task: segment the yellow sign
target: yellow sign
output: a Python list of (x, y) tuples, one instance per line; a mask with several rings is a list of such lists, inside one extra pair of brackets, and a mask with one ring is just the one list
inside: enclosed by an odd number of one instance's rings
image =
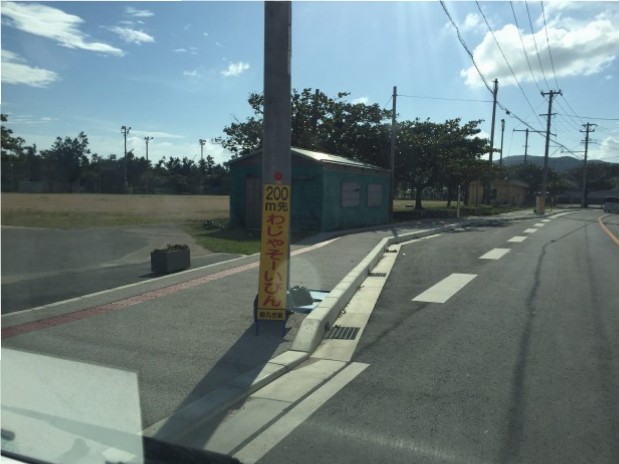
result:
[(286, 316), (289, 255), (290, 192), (290, 186), (278, 184), (265, 184), (263, 188), (261, 246), (259, 286), (257, 320), (278, 320), (285, 321)]

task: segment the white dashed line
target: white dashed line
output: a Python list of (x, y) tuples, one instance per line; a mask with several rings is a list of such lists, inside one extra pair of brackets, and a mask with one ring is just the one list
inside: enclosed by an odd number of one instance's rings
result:
[(537, 232), (538, 229), (530, 228), (525, 230), (524, 229), (524, 233), (533, 233)]
[(508, 240), (508, 242), (515, 243), (520, 243), (527, 239), (527, 237), (525, 236), (515, 236)]
[(535, 226), (533, 227), (539, 227), (537, 228), (542, 227), (546, 225), (543, 223), (537, 223), (533, 225)]
[(475, 278), (477, 274), (468, 274), (454, 273), (428, 289), (413, 299), (412, 301), (435, 303), (444, 303)]
[(485, 254), (478, 259), (496, 260), (500, 259), (502, 257), (510, 251), (510, 249), (506, 248), (496, 248), (492, 250), (491, 250)]

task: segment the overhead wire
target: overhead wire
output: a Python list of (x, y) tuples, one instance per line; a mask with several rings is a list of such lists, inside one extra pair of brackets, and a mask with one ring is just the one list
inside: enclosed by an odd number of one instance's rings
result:
[(550, 87), (546, 78), (545, 73), (542, 62), (540, 56), (539, 50), (536, 39), (530, 12), (527, 1), (524, 1), (525, 5), (529, 22), (530, 27), (533, 41), (536, 49), (536, 53), (544, 81), (546, 84), (547, 88), (551, 88)]
[(524, 97), (535, 116), (539, 120), (537, 121), (541, 123), (538, 116), (533, 107), (516, 76), (516, 75), (508, 61), (497, 39), (495, 34), (490, 25), (478, 2), (476, 0), (476, 4), (480, 13), (490, 32), (502, 56), (516, 83), (520, 89)]
[(548, 33), (548, 29), (543, 1), (540, 1), (541, 7), (544, 26), (545, 33), (550, 61), (553, 73), (554, 80), (557, 87), (559, 89), (559, 85), (556, 77), (556, 73), (552, 54), (550, 44)]
[(542, 90), (538, 83), (536, 79), (526, 50), (518, 22), (512, 0), (510, 4), (515, 23), (518, 33), (523, 52), (526, 59), (527, 63), (531, 76), (532, 80), (541, 94)]

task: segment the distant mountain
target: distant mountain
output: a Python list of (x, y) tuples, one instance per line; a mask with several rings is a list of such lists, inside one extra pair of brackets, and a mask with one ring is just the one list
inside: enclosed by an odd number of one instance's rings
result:
[[(583, 162), (582, 160), (568, 156), (563, 156), (559, 157), (548, 157), (548, 167), (558, 173), (563, 173), (582, 166)], [(524, 155), (519, 155), (517, 156), (511, 156), (503, 158), (503, 164), (508, 166), (524, 164)], [(527, 163), (536, 165), (543, 168), (544, 162), (544, 156), (527, 156)], [(598, 160), (589, 160), (588, 163), (595, 163), (616, 164)]]

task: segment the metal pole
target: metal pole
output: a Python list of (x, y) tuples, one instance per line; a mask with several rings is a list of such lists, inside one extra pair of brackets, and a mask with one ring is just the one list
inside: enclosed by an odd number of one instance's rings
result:
[(390, 151), (390, 181), (389, 204), (390, 221), (393, 221), (393, 206), (395, 195), (395, 154), (396, 132), (396, 110), (397, 90), (397, 86), (393, 86), (392, 103), (392, 119)]
[(149, 141), (153, 139), (152, 135), (144, 137), (144, 138), (146, 145), (146, 159), (147, 163), (146, 178), (146, 193), (148, 193), (149, 181), (149, 172), (150, 166), (148, 162), (149, 160), (148, 149), (149, 145)]
[(199, 166), (200, 174), (200, 193), (203, 193), (203, 149), (206, 142), (206, 140), (204, 139), (199, 139), (199, 142), (201, 147), (201, 151), (200, 168)]
[(504, 136), (505, 124), (505, 119), (501, 119), (501, 140), (500, 157), (500, 161), (499, 163), (502, 167), (503, 149)]
[(124, 178), (123, 182), (124, 182), (123, 186), (125, 191), (126, 192), (128, 188), (127, 171), (127, 135), (130, 131), (132, 127), (125, 126), (121, 126), (121, 133), (123, 134), (124, 138)]

